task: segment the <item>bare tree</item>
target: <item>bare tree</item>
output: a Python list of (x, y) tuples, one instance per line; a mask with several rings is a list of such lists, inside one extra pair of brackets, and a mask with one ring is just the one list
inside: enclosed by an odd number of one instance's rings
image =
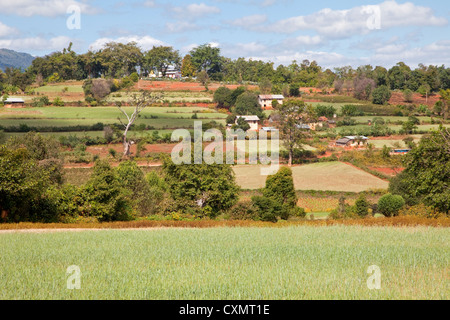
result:
[(154, 103), (161, 100), (163, 98), (159, 95), (155, 95), (147, 91), (141, 90), (139, 94), (138, 93), (134, 93), (130, 102), (129, 101), (130, 105), (134, 106), (134, 112), (129, 116), (120, 103), (116, 103), (117, 108), (125, 115), (127, 122), (122, 121), (120, 117), (118, 118), (121, 123), (124, 127), (123, 142), (123, 147), (124, 151), (123, 153), (123, 157), (127, 157), (130, 155), (131, 151), (130, 152), (131, 147), (134, 143), (134, 141), (130, 141), (127, 137), (127, 135), (133, 125), (139, 116), (139, 115), (145, 108)]

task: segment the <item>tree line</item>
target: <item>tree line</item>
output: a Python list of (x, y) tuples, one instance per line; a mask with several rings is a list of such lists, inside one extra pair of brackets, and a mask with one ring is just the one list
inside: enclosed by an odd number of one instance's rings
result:
[(315, 61), (305, 60), (301, 62), (294, 61), (289, 65), (280, 65), (276, 67), (273, 62), (241, 58), (233, 59), (222, 56), (220, 48), (205, 44), (194, 48), (182, 58), (179, 51), (169, 46), (156, 46), (144, 52), (135, 41), (127, 44), (108, 42), (100, 50), (79, 54), (73, 52), (71, 44), (60, 52), (56, 52), (34, 59), (31, 66), (25, 72), (11, 67), (0, 73), (0, 85), (2, 90), (7, 86), (16, 86), (23, 91), (33, 82), (38, 84), (70, 80), (82, 80), (101, 77), (120, 79), (137, 72), (141, 78), (153, 74), (165, 76), (170, 66), (180, 69), (183, 77), (206, 77), (210, 80), (241, 83), (248, 82), (259, 83), (265, 92), (292, 94), (298, 87), (315, 87), (324, 90), (335, 90), (340, 93), (349, 93), (355, 91), (358, 98), (367, 100), (373, 89), (384, 86), (391, 90), (409, 90), (426, 94), (437, 92), (441, 89), (450, 89), (450, 67), (420, 64), (416, 69), (412, 69), (402, 61), (389, 69), (381, 66), (362, 65), (355, 69), (349, 66), (326, 69), (322, 67)]

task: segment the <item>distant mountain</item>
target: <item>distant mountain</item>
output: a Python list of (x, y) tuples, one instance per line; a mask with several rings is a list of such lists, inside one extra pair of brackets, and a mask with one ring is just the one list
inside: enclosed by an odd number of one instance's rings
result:
[(23, 70), (27, 69), (35, 58), (29, 54), (25, 53), (22, 53), (7, 49), (0, 49), (0, 69), (4, 71), (7, 67), (11, 67), (18, 68)]

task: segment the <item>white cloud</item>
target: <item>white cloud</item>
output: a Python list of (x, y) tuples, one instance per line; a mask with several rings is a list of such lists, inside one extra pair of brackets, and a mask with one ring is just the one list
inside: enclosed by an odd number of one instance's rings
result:
[(16, 34), (18, 33), (17, 29), (10, 27), (6, 25), (1, 22), (0, 23), (0, 37), (4, 37)]
[(77, 43), (79, 42), (66, 36), (59, 36), (50, 39), (46, 39), (42, 37), (35, 37), (12, 39), (4, 39), (0, 40), (0, 47), (20, 51), (44, 51), (48, 54), (52, 51), (60, 51), (64, 48), (68, 48), (70, 42)]
[(244, 17), (228, 22), (228, 24), (235, 26), (246, 28), (250, 28), (253, 26), (257, 26), (262, 24), (266, 22), (267, 20), (267, 16), (263, 14), (262, 15), (256, 14), (257, 15), (253, 15)]
[(29, 17), (37, 15), (51, 17), (62, 15), (66, 15), (69, 7), (76, 6), (80, 8), (82, 14), (93, 14), (98, 12), (98, 10), (83, 2), (72, 0), (0, 0), (0, 5), (2, 14), (18, 15), (20, 16)]
[(294, 46), (315, 46), (319, 45), (323, 43), (323, 39), (319, 36), (299, 36), (297, 37), (292, 39), (288, 39), (284, 41), (285, 45)]
[(203, 3), (198, 4), (194, 3), (186, 6), (178, 7), (173, 7), (170, 9), (172, 13), (176, 15), (178, 19), (189, 20), (194, 20), (212, 14), (217, 14), (221, 12), (220, 8), (213, 6), (209, 6)]
[(314, 30), (321, 35), (331, 38), (346, 38), (356, 35), (362, 35), (367, 34), (374, 30), (403, 26), (442, 26), (448, 23), (447, 19), (435, 16), (431, 8), (419, 6), (409, 2), (403, 4), (399, 4), (395, 1), (386, 1), (378, 5), (366, 6), (360, 6), (345, 10), (333, 10), (326, 8), (307, 16), (298, 16), (278, 21), (265, 28), (266, 32), (291, 33), (301, 30)]
[(175, 22), (167, 22), (165, 26), (165, 31), (170, 33), (174, 33), (190, 31), (199, 29), (200, 27), (194, 23), (186, 21), (177, 21)]
[(126, 44), (132, 42), (136, 42), (139, 47), (143, 50), (150, 50), (154, 46), (158, 46), (165, 45), (164, 42), (149, 36), (138, 36), (132, 35), (134, 36), (128, 36), (120, 37), (115, 39), (109, 38), (102, 38), (98, 39), (93, 43), (89, 46), (89, 50), (97, 51), (103, 48), (106, 43), (113, 42)]

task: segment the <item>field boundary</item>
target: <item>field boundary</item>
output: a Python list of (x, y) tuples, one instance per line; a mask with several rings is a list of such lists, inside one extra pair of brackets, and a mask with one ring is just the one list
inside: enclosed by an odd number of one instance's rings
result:
[(8, 224), (0, 224), (0, 233), (11, 232), (42, 232), (43, 230), (56, 232), (77, 231), (114, 230), (128, 230), (151, 229), (176, 228), (220, 228), (224, 227), (233, 228), (237, 227), (274, 228), (279, 228), (301, 226), (315, 226), (319, 227), (338, 226), (385, 227), (450, 227), (450, 219), (446, 217), (434, 219), (411, 216), (398, 216), (400, 217), (382, 218), (351, 219), (335, 220), (309, 220), (283, 221), (275, 223), (256, 221), (245, 221), (237, 220), (221, 221), (207, 220), (185, 221), (172, 221), (168, 220), (158, 221), (148, 221), (148, 220), (124, 222), (67, 224), (57, 223), (50, 224), (30, 223)]

